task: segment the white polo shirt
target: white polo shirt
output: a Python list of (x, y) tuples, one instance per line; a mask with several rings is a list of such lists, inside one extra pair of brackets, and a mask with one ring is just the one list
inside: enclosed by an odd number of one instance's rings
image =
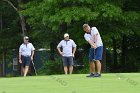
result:
[(97, 47), (102, 46), (103, 46), (102, 40), (100, 34), (97, 29), (96, 27), (92, 27), (91, 30), (91, 32), (89, 33), (85, 33), (84, 37), (86, 41), (92, 40), (91, 41), (94, 45), (94, 35), (97, 35), (97, 39), (96, 43)]
[(34, 45), (33, 47), (32, 43), (24, 44), (24, 43), (20, 45), (19, 52), (22, 54), (20, 55), (27, 56), (31, 56), (31, 51), (35, 50)]
[(71, 39), (67, 40), (69, 41), (63, 40), (59, 43), (57, 47), (60, 47), (58, 48), (62, 47), (62, 49), (63, 55), (61, 56), (68, 56), (66, 57), (72, 56), (72, 48), (76, 47), (77, 46), (73, 40)]

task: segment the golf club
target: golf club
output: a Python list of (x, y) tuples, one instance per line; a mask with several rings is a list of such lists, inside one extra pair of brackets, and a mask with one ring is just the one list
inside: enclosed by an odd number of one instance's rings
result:
[(35, 66), (33, 60), (32, 62), (35, 73), (36, 77), (37, 75), (37, 74)]
[(97, 49), (94, 49), (94, 58), (93, 61), (96, 61), (95, 58), (96, 53), (95, 55), (96, 52), (95, 51)]

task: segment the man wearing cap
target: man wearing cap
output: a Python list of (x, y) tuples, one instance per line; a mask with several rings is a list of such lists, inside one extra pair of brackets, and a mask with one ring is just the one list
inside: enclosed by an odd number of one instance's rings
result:
[[(101, 75), (101, 65), (100, 60), (102, 60), (103, 49), (103, 45), (101, 37), (96, 27), (89, 28), (91, 27), (87, 24), (84, 24), (83, 26), (84, 32), (85, 30), (85, 34), (84, 37), (87, 42), (91, 45), (91, 47), (89, 51), (89, 55), (90, 69), (90, 75), (86, 76), (89, 77), (100, 77)], [(97, 71), (97, 73), (95, 73), (95, 66), (94, 61), (96, 61)]]
[(22, 72), (25, 78), (27, 74), (29, 69), (30, 62), (33, 61), (34, 51), (35, 49), (33, 45), (31, 45), (33, 44), (29, 42), (29, 37), (28, 36), (24, 36), (23, 39), (24, 43), (20, 45), (19, 52), (19, 63), (20, 63), (22, 68)]
[[(59, 43), (57, 47), (58, 51), (62, 57), (62, 58), (64, 69), (65, 74), (68, 74), (68, 69), (69, 71), (69, 73), (72, 74), (73, 68), (73, 63), (74, 65), (73, 60), (73, 58), (75, 54), (76, 49), (76, 45), (74, 41), (71, 39), (69, 39), (69, 35), (70, 34), (66, 33), (64, 35), (64, 40), (63, 40)], [(62, 47), (62, 52), (60, 48)]]

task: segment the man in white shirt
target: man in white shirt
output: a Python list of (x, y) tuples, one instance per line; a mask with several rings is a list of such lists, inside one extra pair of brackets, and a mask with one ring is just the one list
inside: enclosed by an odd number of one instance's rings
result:
[[(67, 34), (64, 34), (64, 40), (63, 40), (59, 43), (57, 47), (58, 51), (62, 57), (62, 58), (64, 69), (65, 74), (69, 73), (68, 72), (68, 69), (70, 74), (72, 74), (73, 69), (73, 65), (74, 63), (73, 62), (73, 58), (75, 54), (76, 49), (76, 45), (74, 41), (71, 39), (69, 39), (69, 34), (65, 33)], [(62, 52), (60, 48), (62, 47)]]
[(24, 77), (26, 77), (27, 74), (29, 69), (30, 63), (32, 60), (33, 62), (34, 51), (35, 49), (33, 45), (31, 45), (33, 44), (29, 42), (29, 37), (28, 36), (24, 36), (23, 40), (24, 42), (24, 43), (20, 45), (19, 52), (19, 63), (21, 64), (23, 75), (24, 73)]
[[(87, 24), (84, 24), (83, 27), (84, 31), (86, 32), (84, 36), (85, 40), (91, 45), (91, 47), (89, 51), (89, 55), (90, 67), (90, 75), (86, 77), (100, 77), (101, 75), (101, 65), (100, 60), (102, 60), (103, 49), (103, 45), (101, 37), (96, 27), (89, 28), (91, 27)], [(97, 71), (97, 73), (95, 73), (95, 66), (94, 61), (96, 61)]]

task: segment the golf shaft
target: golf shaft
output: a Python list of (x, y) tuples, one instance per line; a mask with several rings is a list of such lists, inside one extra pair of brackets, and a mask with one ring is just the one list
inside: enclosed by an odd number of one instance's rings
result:
[(35, 73), (36, 77), (37, 75), (37, 74), (35, 66), (33, 60), (32, 62)]

